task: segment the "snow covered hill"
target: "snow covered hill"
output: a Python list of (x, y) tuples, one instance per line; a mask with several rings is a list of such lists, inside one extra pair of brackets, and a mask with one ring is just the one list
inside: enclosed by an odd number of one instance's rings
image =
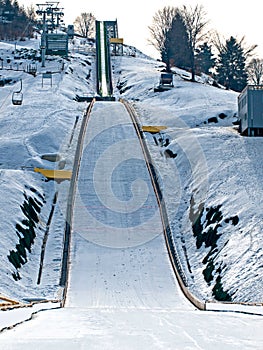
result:
[[(80, 123), (85, 107), (74, 100), (76, 93), (85, 89), (92, 91), (93, 85), (87, 78), (93, 62), (88, 57), (75, 55), (64, 62), (59, 58), (51, 57), (47, 60), (45, 69), (38, 61), (37, 51), (31, 48), (39, 45), (39, 41), (29, 41), (28, 47), (17, 47), (16, 52), (12, 44), (0, 43), (0, 55), (3, 68), (0, 72), (2, 81), (10, 81), (0, 88), (1, 110), (0, 128), (1, 132), (0, 144), (1, 194), (0, 198), (1, 238), (0, 253), (1, 257), (0, 270), (1, 280), (0, 293), (6, 296), (20, 300), (28, 298), (43, 298), (54, 299), (58, 297), (64, 231), (65, 209), (67, 198), (68, 181), (58, 184), (51, 181), (47, 182), (41, 174), (34, 172), (34, 167), (53, 169), (58, 168), (72, 169), (72, 164)], [(12, 105), (12, 94), (20, 88), (20, 79), (22, 79), (23, 91), (23, 102), (21, 106)], [(38, 72), (36, 76), (24, 72), (28, 65), (36, 62)], [(41, 252), (47, 237), (41, 279), (40, 278)], [(43, 78), (41, 73), (52, 72), (52, 80)], [(51, 217), (53, 204), (56, 209)]]
[(153, 92), (153, 84), (158, 82), (162, 64), (142, 58), (134, 59), (123, 57), (114, 59), (116, 82), (120, 88), (115, 92), (125, 99), (132, 100), (140, 118), (142, 125), (165, 125), (167, 129), (156, 135), (146, 135), (152, 156), (160, 174), (167, 208), (173, 231), (173, 237), (192, 291), (203, 300), (245, 301), (262, 302), (263, 297), (261, 275), (263, 265), (262, 236), (262, 206), (263, 190), (261, 182), (263, 175), (262, 150), (263, 138), (249, 138), (240, 136), (233, 123), (237, 120), (237, 93), (213, 87), (204, 77), (197, 78), (198, 83), (192, 83), (182, 78), (188, 73), (175, 69), (174, 89), (164, 92)]
[[(145, 133), (151, 154), (158, 171), (176, 246), (183, 265), (190, 289), (202, 300), (262, 301), (261, 269), (263, 265), (262, 246), (262, 186), (260, 182), (263, 172), (261, 156), (262, 138), (246, 138), (239, 135), (233, 123), (236, 119), (238, 94), (213, 87), (206, 77), (200, 77), (198, 84), (184, 80), (186, 73), (175, 69), (174, 81), (175, 87), (168, 92), (153, 92), (154, 85), (158, 82), (162, 64), (137, 52), (137, 57), (125, 56), (112, 58), (115, 95), (132, 101), (142, 125), (166, 125), (167, 129), (156, 135)], [(13, 45), (0, 43), (0, 55), (5, 69), (0, 71), (1, 78), (11, 78), (10, 82), (0, 88), (1, 114), (0, 162), (1, 176), (0, 196), (1, 238), (0, 293), (21, 300), (31, 297), (52, 299), (58, 297), (66, 202), (68, 186), (67, 180), (59, 184), (44, 179), (42, 175), (33, 171), (34, 167), (71, 169), (80, 124), (86, 104), (75, 101), (76, 94), (95, 95), (95, 81), (94, 58), (92, 49), (78, 54), (79, 48), (72, 48), (69, 57), (63, 61), (59, 58), (49, 57), (45, 69), (38, 63), (38, 73), (36, 77), (24, 72), (10, 69), (25, 66), (37, 58), (31, 49), (25, 49), (15, 52)], [(11, 101), (12, 93), (19, 85), (19, 79), (23, 80), (24, 100), (22, 106), (13, 106)], [(41, 279), (37, 284), (40, 268), (40, 257), (45, 236), (47, 239)], [(52, 81), (42, 78), (42, 72), (52, 71)], [(37, 47), (39, 43), (30, 41), (28, 47)], [(49, 223), (52, 206), (56, 209)], [(33, 214), (35, 221), (30, 220)]]

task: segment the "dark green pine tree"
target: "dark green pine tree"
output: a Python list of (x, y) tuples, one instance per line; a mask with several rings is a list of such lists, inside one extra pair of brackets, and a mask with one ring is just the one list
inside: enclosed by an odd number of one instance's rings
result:
[(166, 65), (166, 71), (169, 72), (171, 71), (172, 59), (172, 57), (170, 39), (169, 34), (168, 36), (169, 31), (168, 31), (165, 36), (164, 41), (163, 47), (161, 51), (161, 55), (162, 63), (163, 61)]
[(247, 84), (248, 76), (246, 70), (246, 57), (243, 49), (241, 43), (231, 36), (226, 42), (220, 51), (219, 56), (217, 68), (218, 81), (228, 89), (240, 92)]
[(199, 71), (208, 74), (210, 73), (210, 69), (214, 67), (215, 67), (215, 58), (213, 57), (212, 50), (211, 46), (207, 43), (204, 43), (198, 47), (196, 54), (196, 67), (197, 71)]
[(167, 35), (169, 41), (170, 53), (171, 60), (173, 65), (180, 68), (189, 69), (191, 66), (191, 53), (186, 26), (182, 17), (182, 16), (178, 10), (173, 20), (171, 27)]
[(22, 40), (25, 36), (32, 37), (33, 33), (33, 27), (36, 23), (34, 20), (32, 10), (28, 15), (24, 7), (20, 7), (18, 0), (0, 0), (0, 14), (1, 18), (0, 23), (0, 40)]
[(15, 14), (13, 6), (11, 0), (4, 0), (3, 3), (3, 9), (2, 16), (5, 21), (12, 21), (14, 18)]

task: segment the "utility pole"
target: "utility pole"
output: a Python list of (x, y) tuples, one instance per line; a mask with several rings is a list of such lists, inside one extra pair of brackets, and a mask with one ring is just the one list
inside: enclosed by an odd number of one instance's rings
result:
[(43, 23), (41, 39), (41, 55), (42, 67), (45, 67), (45, 59), (46, 43), (46, 12), (43, 12)]

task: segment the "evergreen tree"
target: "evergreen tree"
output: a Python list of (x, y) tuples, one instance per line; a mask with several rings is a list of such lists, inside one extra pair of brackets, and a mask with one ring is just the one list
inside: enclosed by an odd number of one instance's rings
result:
[(5, 40), (16, 40), (20, 39), (21, 40), (25, 37), (31, 37), (33, 32), (33, 27), (35, 23), (36, 23), (34, 19), (32, 5), (28, 16), (24, 7), (19, 6), (18, 0), (0, 0), (0, 39)]
[(230, 89), (241, 92), (247, 84), (248, 77), (246, 69), (246, 56), (241, 44), (235, 38), (231, 36), (222, 47), (219, 55), (217, 69), (218, 80), (220, 84), (224, 85), (228, 89)]
[(169, 72), (171, 71), (172, 59), (172, 54), (170, 41), (171, 39), (167, 34), (164, 38), (163, 46), (160, 53), (161, 55), (161, 59), (166, 65), (166, 71)]
[(14, 14), (14, 16), (19, 16), (19, 15), (21, 11), (20, 7), (17, 0), (13, 0), (12, 6)]
[(15, 15), (14, 9), (12, 5), (11, 0), (4, 0), (3, 3), (2, 15), (5, 22), (10, 22), (14, 19), (14, 15)]
[(173, 19), (170, 29), (167, 34), (167, 37), (169, 41), (170, 55), (173, 65), (180, 68), (191, 68), (191, 57), (190, 59), (191, 52), (188, 38), (187, 29), (183, 18), (179, 11), (178, 11)]
[(171, 52), (170, 47), (170, 39), (167, 35), (171, 27), (172, 21), (174, 17), (177, 12), (177, 8), (168, 6), (156, 12), (153, 18), (153, 22), (149, 29), (151, 37), (149, 41), (156, 49), (159, 53), (163, 62), (165, 62), (167, 67), (167, 71), (170, 71)]
[(211, 46), (206, 42), (204, 44), (200, 45), (196, 51), (196, 69), (204, 73), (208, 74), (210, 73), (210, 69), (214, 67), (215, 65), (215, 58), (213, 57), (212, 50)]

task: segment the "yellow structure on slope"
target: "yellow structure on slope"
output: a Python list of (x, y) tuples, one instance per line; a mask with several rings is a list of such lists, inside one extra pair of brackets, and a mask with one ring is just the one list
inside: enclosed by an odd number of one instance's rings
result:
[(19, 305), (19, 302), (12, 299), (4, 296), (2, 295), (0, 295), (0, 308), (3, 307), (5, 307), (9, 305)]
[(111, 44), (123, 44), (124, 40), (123, 38), (110, 38), (109, 40)]
[(43, 174), (47, 179), (62, 180), (70, 180), (72, 176), (72, 171), (70, 170), (58, 170), (48, 169), (38, 168), (34, 168), (34, 171)]
[(142, 131), (145, 132), (154, 133), (158, 133), (163, 130), (167, 129), (167, 127), (165, 126), (142, 126)]

